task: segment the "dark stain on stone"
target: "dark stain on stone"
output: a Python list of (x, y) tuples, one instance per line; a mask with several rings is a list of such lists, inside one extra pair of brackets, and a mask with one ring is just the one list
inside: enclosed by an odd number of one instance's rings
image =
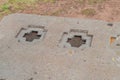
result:
[(48, 77), (49, 80), (51, 80), (51, 77)]
[(37, 74), (37, 72), (34, 72), (34, 74)]
[(86, 62), (86, 60), (82, 60), (85, 62)]
[(5, 79), (0, 79), (1, 80), (7, 80)]
[(33, 80), (33, 78), (29, 78), (31, 79), (27, 79), (29, 80)]

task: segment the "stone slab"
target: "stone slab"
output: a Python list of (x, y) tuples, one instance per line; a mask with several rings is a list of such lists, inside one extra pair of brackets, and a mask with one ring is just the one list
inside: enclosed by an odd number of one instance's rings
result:
[[(71, 18), (59, 17), (49, 16), (45, 16), (26, 14), (21, 14), (15, 13), (17, 14), (12, 14), (5, 17), (4, 17), (0, 23), (0, 80), (120, 80), (120, 48), (119, 44), (120, 44), (119, 38), (120, 32), (120, 22), (107, 22), (98, 20)], [(89, 34), (93, 35), (91, 46), (84, 49), (77, 48), (61, 47), (60, 44), (61, 39), (64, 32), (68, 32), (72, 29), (79, 30), (87, 30)], [(19, 42), (16, 36), (19, 32), (21, 28), (28, 28), (29, 25), (42, 26), (47, 30), (47, 32), (43, 40), (42, 41), (30, 42), (29, 43), (23, 42)], [(107, 25), (111, 23), (112, 25)]]

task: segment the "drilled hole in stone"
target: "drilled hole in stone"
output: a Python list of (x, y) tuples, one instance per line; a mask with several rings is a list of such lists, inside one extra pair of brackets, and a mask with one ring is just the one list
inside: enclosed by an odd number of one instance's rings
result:
[(68, 38), (67, 43), (68, 43), (73, 47), (79, 47), (87, 42), (86, 41), (85, 39), (82, 39), (82, 36), (76, 35), (74, 37), (70, 38)]
[(120, 46), (120, 44), (116, 44), (116, 46)]
[(29, 33), (25, 33), (23, 37), (24, 37), (27, 39), (25, 40), (31, 42), (35, 39), (40, 39), (41, 35), (38, 35), (38, 31), (32, 31)]
[(106, 24), (109, 26), (113, 26), (113, 24), (111, 23)]

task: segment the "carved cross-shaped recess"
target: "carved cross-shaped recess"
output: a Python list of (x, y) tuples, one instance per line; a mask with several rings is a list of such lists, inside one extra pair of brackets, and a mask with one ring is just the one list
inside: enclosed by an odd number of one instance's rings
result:
[(58, 45), (64, 48), (77, 48), (82, 49), (82, 50), (86, 48), (91, 47), (91, 46), (93, 35), (87, 33), (89, 32), (86, 30), (72, 29), (68, 32), (64, 32), (61, 39), (60, 40), (60, 44)]
[(67, 42), (73, 47), (79, 47), (87, 42), (86, 41), (86, 40), (81, 38), (83, 37), (81, 36), (79, 36), (75, 35), (74, 37), (70, 38), (68, 38)]
[(25, 40), (31, 42), (35, 39), (40, 39), (41, 35), (38, 35), (38, 31), (32, 31), (29, 33), (25, 33), (23, 37), (24, 37), (27, 39)]

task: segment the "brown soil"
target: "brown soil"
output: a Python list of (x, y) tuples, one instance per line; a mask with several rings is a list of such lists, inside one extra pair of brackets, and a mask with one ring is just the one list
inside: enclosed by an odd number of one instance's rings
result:
[[(57, 16), (68, 17), (83, 18), (97, 19), (101, 20), (110, 21), (120, 21), (120, 0), (109, 0), (105, 2), (100, 4), (91, 5), (85, 4), (87, 3), (83, 4), (81, 4), (77, 1), (79, 0), (58, 0), (54, 3), (48, 3), (42, 2), (36, 3), (34, 7), (33, 7), (30, 5), (28, 6), (23, 10), (17, 12), (24, 13), (33, 14), (44, 15)], [(91, 8), (95, 10), (96, 12), (96, 14), (91, 16), (87, 16), (83, 14), (81, 14), (81, 10), (87, 9), (90, 8)]]
[(9, 0), (0, 0), (0, 5), (1, 5), (7, 2)]

